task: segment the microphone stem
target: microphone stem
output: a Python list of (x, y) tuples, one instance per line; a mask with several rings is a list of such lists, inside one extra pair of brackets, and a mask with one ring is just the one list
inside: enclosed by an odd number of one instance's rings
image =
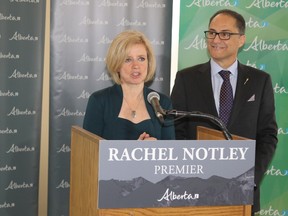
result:
[(232, 136), (222, 121), (218, 118), (212, 115), (204, 113), (198, 112), (199, 111), (189, 112), (184, 111), (170, 110), (171, 111), (167, 110), (169, 111), (164, 111), (165, 113), (165, 115), (171, 115), (176, 117), (179, 116), (199, 117), (207, 119), (211, 121), (215, 124), (220, 127), (227, 141), (228, 140), (232, 140)]

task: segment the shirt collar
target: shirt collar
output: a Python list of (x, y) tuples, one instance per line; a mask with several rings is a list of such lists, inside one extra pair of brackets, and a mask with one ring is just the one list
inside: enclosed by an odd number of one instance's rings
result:
[(218, 74), (221, 70), (229, 70), (231, 72), (232, 76), (238, 77), (237, 76), (238, 62), (237, 58), (235, 61), (229, 68), (225, 69), (224, 69), (221, 67), (211, 58), (210, 62), (211, 68), (211, 75), (214, 76)]

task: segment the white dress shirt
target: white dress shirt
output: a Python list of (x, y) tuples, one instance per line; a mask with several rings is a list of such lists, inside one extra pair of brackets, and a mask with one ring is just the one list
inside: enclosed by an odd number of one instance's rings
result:
[(219, 107), (220, 91), (223, 80), (219, 73), (222, 70), (229, 70), (231, 73), (230, 77), (230, 81), (232, 86), (233, 92), (233, 99), (235, 95), (237, 81), (238, 69), (238, 63), (237, 58), (235, 61), (229, 68), (225, 69), (221, 67), (211, 58), (210, 65), (211, 63), (211, 76), (212, 86), (216, 108), (219, 115)]

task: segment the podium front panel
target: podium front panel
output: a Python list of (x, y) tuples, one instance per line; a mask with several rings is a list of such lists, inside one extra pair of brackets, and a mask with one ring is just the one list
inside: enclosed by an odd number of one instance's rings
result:
[(173, 140), (165, 141), (121, 141), (101, 140), (99, 144), (99, 184), (98, 203), (95, 203), (99, 209), (114, 208), (150, 208), (196, 206), (216, 206), (239, 205), (250, 205), (253, 203), (254, 181), (254, 171), (255, 141), (251, 140), (236, 140), (232, 141), (222, 140), (201, 140), (177, 141)]

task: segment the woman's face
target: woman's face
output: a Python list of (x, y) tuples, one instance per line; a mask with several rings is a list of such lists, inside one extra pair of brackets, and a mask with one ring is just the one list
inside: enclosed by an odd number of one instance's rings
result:
[(144, 81), (147, 75), (148, 65), (148, 61), (146, 47), (142, 44), (136, 44), (131, 46), (129, 50), (128, 55), (125, 60), (121, 67), (119, 72), (120, 78), (122, 84), (139, 84), (144, 83)]

